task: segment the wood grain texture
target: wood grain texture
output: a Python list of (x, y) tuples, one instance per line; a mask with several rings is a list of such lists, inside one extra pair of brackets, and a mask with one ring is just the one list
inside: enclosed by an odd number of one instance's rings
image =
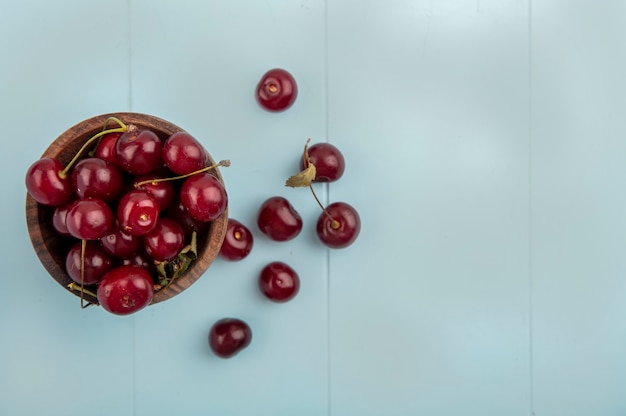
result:
[[(54, 279), (69, 292), (76, 296), (80, 296), (79, 292), (72, 291), (67, 287), (72, 281), (65, 270), (65, 262), (66, 252), (73, 240), (60, 236), (52, 227), (52, 216), (54, 208), (39, 204), (28, 194), (26, 200), (26, 217), (29, 235), (34, 249), (43, 266)], [(99, 132), (109, 117), (117, 117), (127, 125), (132, 124), (140, 128), (153, 130), (163, 141), (172, 134), (183, 129), (165, 120), (149, 115), (138, 113), (123, 112), (99, 115), (83, 121), (71, 127), (54, 140), (41, 156), (55, 158), (65, 165), (88, 139)], [(224, 238), (228, 219), (228, 210), (211, 223), (206, 234), (198, 236), (198, 257), (185, 273), (168, 286), (156, 292), (153, 297), (152, 304), (170, 299), (188, 288), (203, 275), (218, 254)], [(223, 179), (218, 168), (210, 171), (223, 185)], [(97, 299), (85, 294), (85, 300), (98, 305)], [(209, 153), (209, 164), (216, 163)]]

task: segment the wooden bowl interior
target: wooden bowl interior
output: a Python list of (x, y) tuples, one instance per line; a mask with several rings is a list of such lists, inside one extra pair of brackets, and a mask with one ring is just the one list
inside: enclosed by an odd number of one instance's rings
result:
[[(28, 230), (33, 247), (43, 266), (58, 283), (75, 296), (79, 296), (79, 292), (72, 291), (67, 287), (72, 281), (65, 271), (65, 256), (71, 244), (76, 241), (59, 235), (52, 226), (52, 216), (54, 208), (38, 204), (33, 198), (26, 195), (26, 215)], [(62, 133), (46, 150), (41, 157), (57, 158), (63, 165), (67, 164), (80, 148), (88, 139), (102, 130), (105, 120), (112, 116), (117, 117), (126, 124), (132, 124), (138, 127), (151, 130), (164, 140), (172, 134), (183, 129), (171, 123), (156, 117), (138, 113), (117, 113), (97, 116), (79, 123)], [(218, 254), (222, 244), (226, 230), (228, 213), (226, 211), (209, 225), (208, 231), (198, 236), (198, 257), (184, 274), (173, 281), (170, 285), (155, 292), (152, 304), (164, 301), (180, 293), (194, 283), (208, 268)], [(210, 172), (223, 184), (223, 179), (218, 168)], [(85, 299), (90, 303), (99, 304), (96, 298), (85, 295)], [(210, 164), (216, 163), (209, 154)]]

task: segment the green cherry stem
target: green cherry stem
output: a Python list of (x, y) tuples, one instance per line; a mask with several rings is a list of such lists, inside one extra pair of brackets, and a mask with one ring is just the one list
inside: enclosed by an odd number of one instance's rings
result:
[[(72, 282), (67, 286), (70, 290), (77, 291), (81, 291), (85, 294), (92, 297), (97, 298), (97, 295), (93, 292), (89, 290), (74, 282)], [(91, 304), (89, 304), (85, 306), (89, 306)]]
[(154, 184), (167, 181), (172, 181), (187, 178), (197, 174), (205, 172), (218, 167), (226, 167), (230, 166), (230, 160), (222, 160), (216, 164), (194, 171), (187, 174), (177, 176), (162, 178), (158, 178), (137, 182), (134, 185), (135, 188), (139, 188), (144, 185), (150, 184)]
[(59, 171), (59, 176), (64, 179), (73, 166), (78, 160), (86, 150), (86, 149), (90, 147), (93, 142), (97, 140), (101, 137), (107, 134), (112, 133), (131, 131), (136, 128), (132, 125), (128, 125), (130, 126), (123, 125), (123, 127), (108, 129), (102, 131), (96, 134), (86, 141), (72, 159), (60, 173)]

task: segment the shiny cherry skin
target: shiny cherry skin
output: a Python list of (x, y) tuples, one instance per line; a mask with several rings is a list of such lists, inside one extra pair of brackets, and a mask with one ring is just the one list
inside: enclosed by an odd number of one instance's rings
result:
[(77, 199), (71, 198), (64, 203), (60, 205), (55, 207), (53, 211), (52, 220), (53, 227), (58, 234), (66, 237), (71, 235), (68, 230), (66, 222), (67, 218), (67, 213), (71, 204)]
[(27, 191), (34, 200), (41, 204), (51, 206), (57, 206), (62, 204), (68, 200), (72, 194), (72, 185), (70, 175), (63, 174), (64, 167), (58, 160), (51, 158), (43, 158), (34, 162), (27, 171), (25, 178), (25, 183)]
[(105, 201), (110, 201), (118, 197), (122, 189), (123, 183), (122, 172), (114, 165), (102, 159), (95, 157), (80, 160), (74, 167), (71, 174), (74, 193), (80, 198), (92, 197), (101, 199)]
[(108, 271), (101, 279), (97, 289), (97, 298), (100, 305), (108, 312), (118, 315), (128, 315), (136, 312), (148, 306), (152, 300), (154, 291), (152, 278), (149, 272), (145, 268), (138, 266), (123, 265), (114, 268)]
[(247, 323), (237, 318), (223, 318), (214, 323), (209, 332), (208, 339), (209, 345), (214, 354), (221, 358), (232, 358), (244, 349), (249, 346), (252, 340), (252, 331)]
[(294, 298), (298, 292), (300, 287), (300, 280), (298, 275), (292, 267), (283, 262), (276, 261), (268, 264), (262, 270), (259, 276), (258, 284), (261, 291), (268, 299), (274, 302), (281, 303), (286, 302)]
[(188, 178), (184, 181), (180, 191), (180, 199), (191, 217), (199, 221), (207, 222), (215, 220), (226, 210), (228, 199), (226, 191), (224, 187), (217, 178), (208, 173), (199, 173)]
[(170, 261), (177, 257), (184, 246), (185, 242), (185, 235), (181, 226), (175, 221), (169, 218), (160, 218), (155, 229), (143, 237), (143, 241), (145, 245), (145, 251), (151, 258), (157, 261)]
[(292, 106), (296, 99), (298, 94), (298, 88), (294, 77), (286, 70), (279, 68), (275, 68), (266, 72), (259, 81), (256, 88), (256, 99), (260, 106), (266, 110), (273, 112), (278, 112), (283, 111)]
[[(314, 164), (316, 168), (316, 175), (313, 182), (333, 182), (341, 178), (345, 170), (345, 160), (342, 153), (333, 144), (321, 142), (323, 143), (317, 143), (309, 147), (308, 151), (310, 162)], [(303, 163), (301, 161), (301, 168), (304, 169)]]
[(186, 132), (183, 131), (175, 133), (168, 137), (163, 146), (163, 160), (166, 166), (173, 172), (178, 175), (184, 175), (202, 169), (208, 165), (208, 154), (205, 148), (192, 136)]
[(134, 175), (140, 175), (149, 173), (162, 165), (162, 142), (156, 134), (150, 130), (134, 129), (123, 133), (117, 140), (115, 150), (117, 163), (122, 170)]
[(338, 249), (347, 247), (353, 243), (359, 235), (361, 227), (361, 222), (359, 214), (354, 207), (344, 202), (336, 202), (326, 206), (326, 213), (322, 213), (319, 217), (317, 222), (316, 229), (317, 235), (321, 242), (330, 248)]
[(279, 196), (275, 196), (269, 198), (262, 203), (258, 212), (257, 223), (259, 229), (272, 240), (281, 242), (294, 239), (301, 231), (303, 226), (303, 222), (300, 215), (286, 198)]
[(119, 201), (117, 212), (117, 219), (122, 230), (127, 233), (136, 236), (142, 236), (147, 234), (153, 230), (156, 226), (159, 218), (160, 208), (157, 199), (146, 191), (138, 190), (133, 190), (126, 193)]
[[(147, 183), (138, 186), (135, 189), (143, 190), (149, 193), (157, 199), (161, 212), (169, 208), (175, 198), (176, 192), (172, 181), (159, 181), (161, 182)], [(158, 171), (160, 172), (154, 172), (147, 174), (136, 176), (134, 180), (134, 183), (138, 184), (145, 181), (155, 179), (167, 177), (169, 173)]]
[(89, 240), (97, 240), (107, 235), (114, 225), (114, 217), (107, 203), (97, 198), (89, 198), (85, 199), (80, 199), (71, 204), (66, 215), (66, 225), (69, 233), (75, 238)]
[(95, 150), (94, 155), (96, 157), (104, 160), (114, 165), (117, 165), (116, 150), (115, 150), (117, 141), (122, 134), (121, 132), (115, 132), (104, 135), (100, 140)]
[(119, 222), (116, 221), (114, 226), (110, 233), (100, 239), (100, 243), (104, 250), (112, 256), (119, 259), (127, 258), (133, 256), (139, 252), (142, 244), (141, 237), (135, 236), (126, 232), (119, 226)]
[(238, 261), (243, 259), (249, 255), (252, 249), (254, 241), (253, 236), (249, 229), (243, 224), (237, 220), (229, 217), (224, 240), (220, 250), (220, 256), (226, 260), (233, 261)]
[(71, 279), (78, 284), (91, 285), (97, 284), (107, 271), (113, 268), (114, 262), (112, 257), (95, 241), (86, 241), (84, 257), (84, 283), (81, 275), (82, 263), (81, 257), (82, 255), (82, 242), (77, 242), (71, 246), (66, 256), (66, 271)]
[(186, 235), (192, 235), (194, 231), (198, 234), (205, 232), (209, 228), (210, 222), (199, 221), (191, 217), (189, 213), (179, 198), (174, 200), (174, 201), (166, 211), (167, 217), (172, 218), (181, 225)]

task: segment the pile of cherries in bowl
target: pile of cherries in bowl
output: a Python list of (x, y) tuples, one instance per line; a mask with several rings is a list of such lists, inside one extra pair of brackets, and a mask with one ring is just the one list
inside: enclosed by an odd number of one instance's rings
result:
[[(99, 132), (86, 139), (78, 150), (69, 151), (65, 146), (58, 153), (69, 161), (62, 163), (61, 158), (45, 156), (34, 162), (27, 171), (25, 181), (28, 194), (27, 215), (33, 243), (45, 266), (56, 273), (59, 267), (55, 262), (46, 261), (53, 250), (57, 258), (65, 255), (63, 271), (72, 280), (66, 287), (80, 296), (82, 307), (97, 303), (112, 314), (125, 315), (136, 312), (153, 302), (156, 294), (165, 289), (195, 266), (199, 241), (204, 245), (209, 234), (214, 234), (220, 245), (224, 235), (212, 225), (218, 218), (225, 220), (228, 202), (227, 194), (217, 168), (228, 165), (228, 160), (215, 164), (201, 143), (185, 131), (177, 131), (164, 137), (149, 129), (125, 122), (113, 115), (105, 119)], [(154, 118), (150, 116), (127, 114), (127, 118), (145, 117)], [(44, 237), (41, 229), (53, 230)]]

